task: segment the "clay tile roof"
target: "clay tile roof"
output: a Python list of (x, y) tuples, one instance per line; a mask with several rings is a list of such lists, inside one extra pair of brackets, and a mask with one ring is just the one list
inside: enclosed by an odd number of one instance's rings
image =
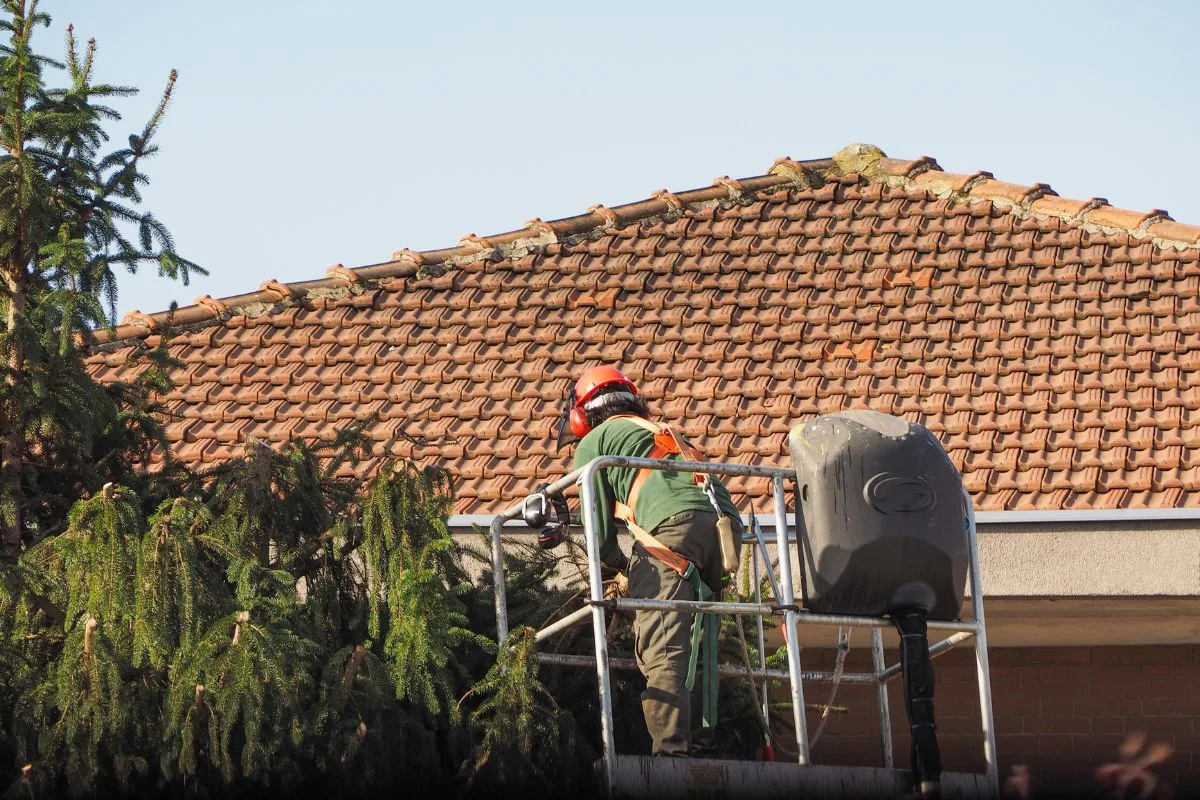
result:
[[(168, 433), (178, 459), (197, 466), (236, 455), (248, 437), (271, 443), (326, 437), (355, 420), (373, 417), (371, 471), (391, 456), (437, 461), (457, 475), (458, 513), (490, 513), (569, 468), (569, 454), (555, 451), (553, 433), (561, 399), (580, 369), (603, 361), (620, 363), (662, 417), (678, 425), (714, 457), (785, 465), (788, 428), (819, 413), (866, 406), (921, 422), (941, 438), (981, 510), (1173, 507), (1196, 503), (1200, 482), (1200, 228), (1171, 220), (1165, 212), (1116, 210), (1105, 201), (1059, 198), (1049, 187), (1006, 184), (988, 173), (946, 174), (932, 158), (895, 159), (868, 145), (853, 145), (826, 159), (774, 161), (767, 173), (654, 196), (490, 236), (467, 235), (456, 247), (421, 252), (399, 249), (388, 262), (350, 269), (337, 264), (321, 279), (289, 284), (267, 279), (257, 291), (151, 315), (134, 312), (114, 331), (95, 332), (87, 364), (102, 382), (129, 378), (130, 355), (171, 331), (170, 349), (178, 360)], [(745, 510), (768, 508), (764, 483), (730, 480)]]

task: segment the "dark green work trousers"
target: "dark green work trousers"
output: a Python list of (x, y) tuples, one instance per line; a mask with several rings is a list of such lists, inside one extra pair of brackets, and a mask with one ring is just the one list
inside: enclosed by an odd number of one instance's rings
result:
[[(642, 699), (643, 712), (652, 741), (654, 755), (686, 755), (691, 747), (692, 698), (684, 687), (690, 660), (693, 614), (684, 612), (637, 611), (633, 624), (636, 662), (647, 683)], [(721, 556), (716, 530), (717, 515), (710, 511), (687, 511), (668, 518), (652, 532), (661, 543), (691, 561), (710, 588), (719, 589), (721, 585)], [(676, 572), (648, 554), (639, 546), (635, 546), (629, 568), (629, 592), (631, 597), (690, 601), (698, 599), (691, 584)], [(734, 523), (735, 534), (740, 534), (740, 524)]]

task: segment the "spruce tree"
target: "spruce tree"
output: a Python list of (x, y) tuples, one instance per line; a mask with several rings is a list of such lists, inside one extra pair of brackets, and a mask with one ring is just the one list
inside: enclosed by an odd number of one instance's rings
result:
[[(86, 378), (75, 348), (75, 335), (115, 321), (116, 269), (134, 270), (152, 264), (160, 275), (186, 280), (200, 268), (178, 254), (168, 229), (149, 211), (142, 209), (142, 190), (148, 181), (142, 164), (156, 153), (154, 139), (172, 95), (176, 75), (172, 72), (157, 108), (140, 131), (129, 136), (124, 146), (108, 147), (108, 127), (121, 118), (108, 102), (135, 93), (133, 89), (95, 80), (96, 44), (90, 40), (81, 53), (69, 27), (65, 64), (35, 53), (32, 44), (35, 30), (50, 23), (35, 0), (6, 0), (0, 26), (9, 41), (0, 44), (0, 343), (2, 379), (0, 383), (0, 557), (11, 563), (26, 542), (45, 534), (45, 521), (28, 508), (60, 487), (47, 486), (40, 455), (50, 453), (53, 468), (86, 474), (85, 464), (105, 458), (97, 446), (109, 429), (120, 425), (113, 397)], [(65, 70), (65, 86), (48, 86), (49, 73)]]
[[(460, 698), (483, 672), (490, 639), (469, 629), (468, 612), (480, 606), (484, 594), (466, 581), (445, 525), (446, 486), (403, 464), (370, 486), (334, 477), (317, 448), (296, 443), (278, 452), (252, 444), (245, 457), (175, 485), (147, 519), (141, 512), (150, 499), (113, 484), (74, 505), (68, 529), (29, 548), (19, 563), (29, 585), (42, 588), (63, 612), (54, 620), (31, 604), (29, 591), (0, 606), (0, 651), (29, 685), (20, 690), (0, 677), (3, 693), (17, 700), (5, 728), (16, 758), (13, 791), (29, 787), (40, 793), (144, 792), (170, 786), (187, 792), (283, 789), (302, 779), (349, 790), (372, 791), (417, 771), (427, 785), (446, 785), (467, 756), (465, 730), (458, 720)], [(404, 531), (387, 540), (367, 537), (364, 509), (399, 504), (389, 515)], [(367, 593), (380, 593), (385, 613), (372, 623)], [(398, 576), (392, 587), (370, 580), (369, 561), (380, 574)]]
[(303, 711), (311, 701), (312, 671), (319, 648), (291, 627), (278, 607), (268, 604), (257, 608), (240, 610), (217, 619), (194, 648), (187, 652), (172, 672), (166, 705), (164, 738), (169, 749), (163, 765), (168, 774), (196, 775), (201, 752), (228, 782), (239, 776), (270, 782), (294, 783), (299, 772), (294, 759), (300, 742)]
[(93, 497), (75, 504), (66, 532), (41, 543), (34, 554), (48, 573), (55, 575), (62, 594), (55, 596), (66, 610), (59, 653), (29, 676), (41, 679), (18, 699), (18, 714), (28, 726), (23, 756), (31, 756), (43, 772), (52, 763), (69, 794), (84, 794), (108, 787), (129, 791), (134, 777), (148, 772), (147, 751), (154, 743), (149, 701), (154, 689), (152, 676), (136, 674), (131, 660), (137, 588), (136, 549), (143, 525), (134, 493), (109, 485)]
[(470, 783), (479, 782), (482, 795), (496, 791), (533, 790), (555, 787), (560, 791), (586, 792), (589, 784), (587, 768), (595, 754), (580, 735), (575, 718), (561, 707), (541, 681), (536, 656), (535, 630), (529, 627), (519, 627), (510, 634), (493, 666), (472, 691), (478, 695), (478, 705), (471, 714), (470, 723), (477, 740), (474, 760), (468, 771)]
[(459, 721), (457, 698), (464, 684), (469, 685), (468, 673), (459, 654), (464, 647), (474, 646), (488, 652), (495, 647), (491, 639), (470, 630), (465, 607), (458, 597), (471, 590), (465, 582), (448, 587), (445, 577), (437, 569), (437, 557), (454, 547), (448, 537), (425, 545), (417, 555), (412, 566), (404, 570), (389, 600), (391, 613), (384, 641), (384, 651), (390, 660), (398, 697), (404, 698), (437, 716), (446, 715), (452, 724)]
[(142, 536), (137, 556), (136, 573), (138, 583), (133, 621), (133, 645), (135, 663), (147, 663), (158, 670), (168, 667), (170, 658), (178, 651), (190, 651), (199, 638), (204, 620), (213, 618), (221, 609), (220, 583), (221, 575), (218, 566), (221, 562), (220, 546), (206, 535), (213, 516), (199, 501), (185, 497), (175, 497), (162, 503)]

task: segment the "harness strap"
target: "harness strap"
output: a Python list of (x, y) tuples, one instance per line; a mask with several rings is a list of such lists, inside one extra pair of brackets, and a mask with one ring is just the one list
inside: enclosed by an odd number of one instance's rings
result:
[[(712, 727), (718, 723), (718, 700), (719, 680), (718, 675), (719, 621), (717, 615), (713, 613), (694, 614), (692, 627), (689, 665), (684, 688), (690, 693), (695, 685), (698, 660), (702, 649), (704, 653), (704, 679), (702, 689), (702, 727)], [(714, 598), (714, 593), (700, 577), (693, 567), (687, 577), (701, 601), (706, 601)]]
[(617, 517), (624, 520), (628, 529), (635, 539), (650, 555), (663, 563), (683, 577), (687, 579), (689, 572), (696, 574), (694, 565), (687, 559), (664, 545), (654, 536), (631, 520), (623, 518), (618, 512)]

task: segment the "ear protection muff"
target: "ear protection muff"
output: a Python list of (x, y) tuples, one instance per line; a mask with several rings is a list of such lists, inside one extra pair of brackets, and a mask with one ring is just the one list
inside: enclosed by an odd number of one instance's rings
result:
[(581, 438), (591, 431), (591, 426), (588, 424), (587, 415), (584, 408), (579, 406), (573, 406), (570, 410), (568, 418), (569, 428), (574, 435)]

